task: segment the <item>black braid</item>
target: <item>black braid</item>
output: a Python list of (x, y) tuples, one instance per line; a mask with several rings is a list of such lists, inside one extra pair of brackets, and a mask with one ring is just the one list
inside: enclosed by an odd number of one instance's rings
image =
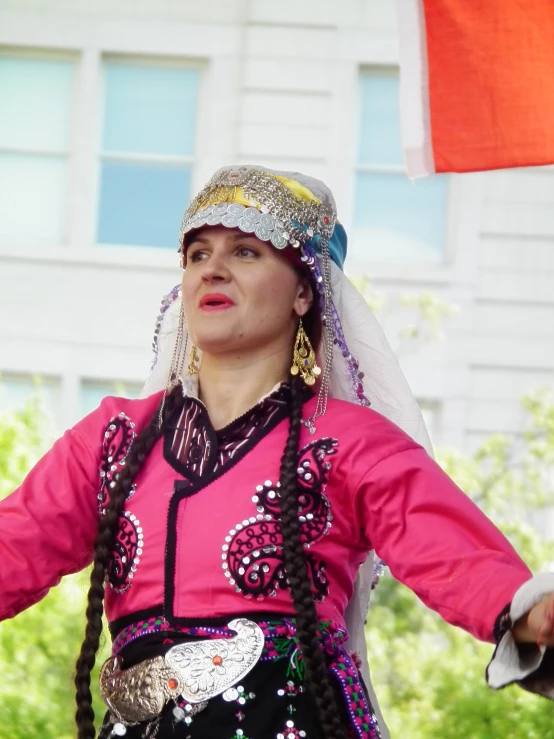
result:
[(91, 671), (94, 667), (102, 629), (103, 604), (105, 591), (105, 576), (109, 566), (111, 555), (117, 534), (119, 516), (132, 485), (145, 460), (160, 437), (167, 420), (173, 417), (182, 402), (182, 393), (173, 391), (167, 398), (164, 413), (164, 423), (160, 425), (158, 420), (159, 408), (155, 412), (149, 424), (134, 440), (126, 460), (126, 465), (120, 472), (113, 488), (109, 488), (109, 498), (104, 515), (99, 517), (98, 530), (94, 545), (94, 556), (87, 599), (85, 636), (77, 662), (75, 679), (77, 711), (75, 717), (78, 730), (78, 739), (94, 739), (96, 733), (94, 726), (94, 713), (90, 688)]
[(341, 721), (337, 701), (326, 670), (325, 659), (317, 634), (318, 617), (312, 590), (312, 585), (301, 540), (300, 524), (298, 518), (298, 493), (297, 472), (302, 414), (301, 381), (293, 377), (291, 381), (291, 412), (289, 433), (281, 463), (280, 478), (280, 497), (281, 519), (285, 564), (289, 586), (296, 612), (297, 635), (302, 652), (305, 668), (305, 680), (306, 686), (315, 700), (318, 716), (324, 739), (346, 739), (346, 733)]

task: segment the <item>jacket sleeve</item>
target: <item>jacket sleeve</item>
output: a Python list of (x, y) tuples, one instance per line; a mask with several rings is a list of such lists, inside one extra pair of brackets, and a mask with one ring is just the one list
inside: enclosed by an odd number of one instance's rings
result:
[(435, 610), (448, 622), (464, 629), (483, 641), (494, 641), (494, 628), (497, 617), (510, 602), (521, 585), (531, 578), (531, 573), (504, 536), (428, 455), (418, 446), (394, 453), (379, 462), (364, 474), (355, 491), (356, 508), (366, 541), (387, 564), (395, 578), (407, 585), (429, 607)]
[(99, 451), (95, 453), (80, 429), (95, 427), (94, 419), (98, 415), (95, 411), (76, 427), (66, 432), (32, 469), (18, 489), (0, 502), (0, 620), (12, 617), (42, 599), (51, 587), (55, 586), (63, 576), (80, 570), (91, 562), (98, 518), (98, 467)]

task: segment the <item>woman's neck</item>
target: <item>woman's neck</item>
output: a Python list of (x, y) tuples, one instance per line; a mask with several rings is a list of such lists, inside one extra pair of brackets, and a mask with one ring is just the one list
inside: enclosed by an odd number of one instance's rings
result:
[(205, 405), (215, 430), (223, 428), (250, 409), (265, 395), (271, 392), (276, 385), (289, 377), (291, 361), (289, 354), (280, 351), (261, 357), (222, 357), (203, 354), (199, 375), (199, 396)]

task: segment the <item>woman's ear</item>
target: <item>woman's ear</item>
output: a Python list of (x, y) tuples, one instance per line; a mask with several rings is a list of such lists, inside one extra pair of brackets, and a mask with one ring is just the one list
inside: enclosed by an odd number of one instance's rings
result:
[(296, 315), (302, 317), (308, 312), (313, 303), (314, 296), (313, 295), (313, 291), (309, 279), (301, 278), (298, 285), (297, 292), (293, 308)]

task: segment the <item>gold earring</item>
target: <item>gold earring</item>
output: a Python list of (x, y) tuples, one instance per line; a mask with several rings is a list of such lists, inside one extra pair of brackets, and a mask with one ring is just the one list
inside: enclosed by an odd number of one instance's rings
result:
[(192, 344), (191, 358), (188, 367), (187, 375), (193, 375), (198, 373), (200, 365), (200, 359), (196, 345)]
[(316, 363), (316, 356), (308, 337), (303, 326), (302, 320), (300, 319), (294, 347), (293, 358), (293, 363), (291, 369), (291, 375), (299, 375), (306, 385), (311, 386), (315, 384), (317, 378), (321, 374), (321, 370)]

